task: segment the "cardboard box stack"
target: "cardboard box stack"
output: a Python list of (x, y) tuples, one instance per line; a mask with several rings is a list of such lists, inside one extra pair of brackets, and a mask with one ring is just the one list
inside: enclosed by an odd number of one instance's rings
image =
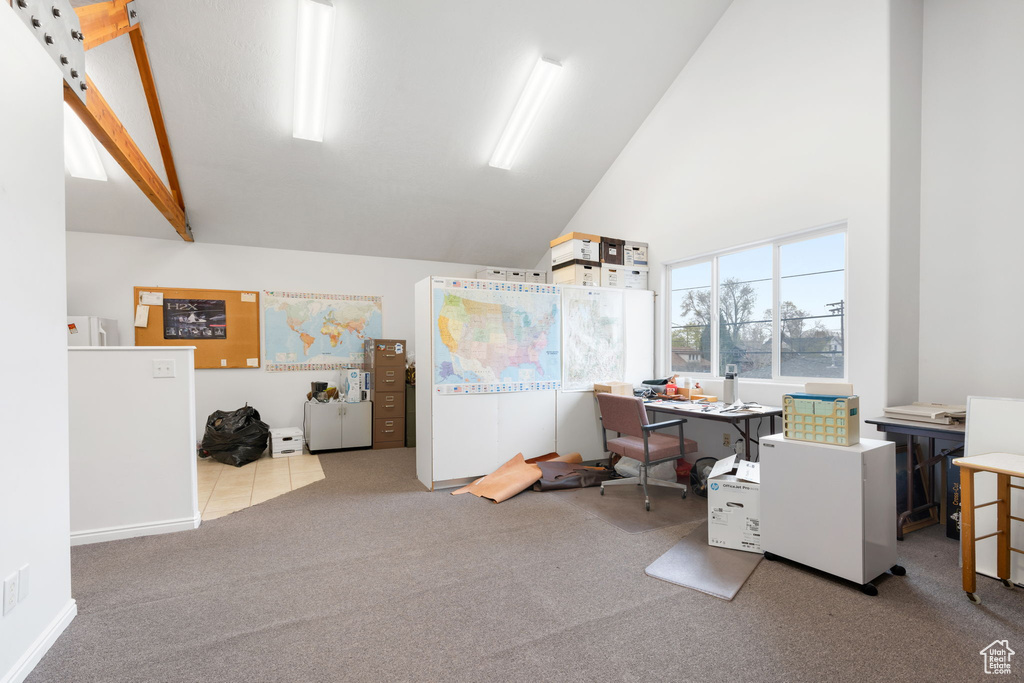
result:
[(523, 269), (494, 267), (489, 267), (477, 271), (476, 275), (476, 279), (524, 282), (547, 283), (547, 273), (543, 271), (535, 271)]
[(556, 284), (565, 284), (632, 289), (648, 289), (648, 244), (572, 231), (550, 242), (553, 274), (552, 281)]

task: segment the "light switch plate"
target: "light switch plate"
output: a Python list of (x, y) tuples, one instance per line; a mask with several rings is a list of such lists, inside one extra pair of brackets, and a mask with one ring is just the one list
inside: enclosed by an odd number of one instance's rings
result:
[(175, 361), (172, 359), (166, 359), (162, 360), (153, 360), (153, 378), (171, 378), (175, 377)]

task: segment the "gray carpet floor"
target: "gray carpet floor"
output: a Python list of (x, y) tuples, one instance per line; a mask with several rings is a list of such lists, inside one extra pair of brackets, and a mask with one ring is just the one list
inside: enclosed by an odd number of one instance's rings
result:
[(72, 548), (72, 582), (80, 613), (29, 677), (28, 682), (527, 681), (961, 681), (986, 679), (979, 650), (1000, 638), (1019, 653), (1011, 679), (1024, 676), (1024, 590), (1008, 591), (992, 580), (980, 579), (981, 607), (970, 605), (961, 592), (956, 545), (937, 527), (909, 534), (898, 550), (909, 575), (879, 581), (880, 597), (870, 598), (845, 584), (779, 562), (762, 562), (732, 603), (645, 576), (643, 570), (700, 522), (629, 534), (552, 494), (527, 492), (499, 505), (473, 497), (428, 493), (415, 481), (413, 450), (331, 453), (322, 457), (325, 480), (229, 516), (203, 523), (198, 530)]

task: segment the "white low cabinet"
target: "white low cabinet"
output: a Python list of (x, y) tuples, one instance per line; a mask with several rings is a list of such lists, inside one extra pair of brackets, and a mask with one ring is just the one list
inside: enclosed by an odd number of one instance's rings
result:
[(311, 452), (352, 448), (363, 448), (370, 447), (372, 443), (372, 402), (368, 401), (357, 403), (333, 402), (323, 403), (311, 401), (305, 403), (304, 412), (303, 431), (307, 446)]
[(878, 590), (870, 582), (888, 570), (900, 576), (906, 572), (896, 564), (896, 521), (895, 444), (887, 441), (864, 439), (854, 446), (835, 446), (785, 439), (781, 433), (762, 438), (760, 452), (762, 546), (767, 559), (784, 558), (860, 584), (864, 593), (875, 596)]

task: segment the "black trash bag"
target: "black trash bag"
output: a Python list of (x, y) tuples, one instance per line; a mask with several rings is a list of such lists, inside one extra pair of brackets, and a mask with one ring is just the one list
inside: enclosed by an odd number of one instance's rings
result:
[(269, 435), (269, 426), (260, 420), (260, 415), (255, 408), (247, 406), (233, 411), (214, 411), (208, 418), (205, 432), (202, 442), (202, 449), (205, 454), (222, 463), (238, 467), (259, 459), (266, 449)]

